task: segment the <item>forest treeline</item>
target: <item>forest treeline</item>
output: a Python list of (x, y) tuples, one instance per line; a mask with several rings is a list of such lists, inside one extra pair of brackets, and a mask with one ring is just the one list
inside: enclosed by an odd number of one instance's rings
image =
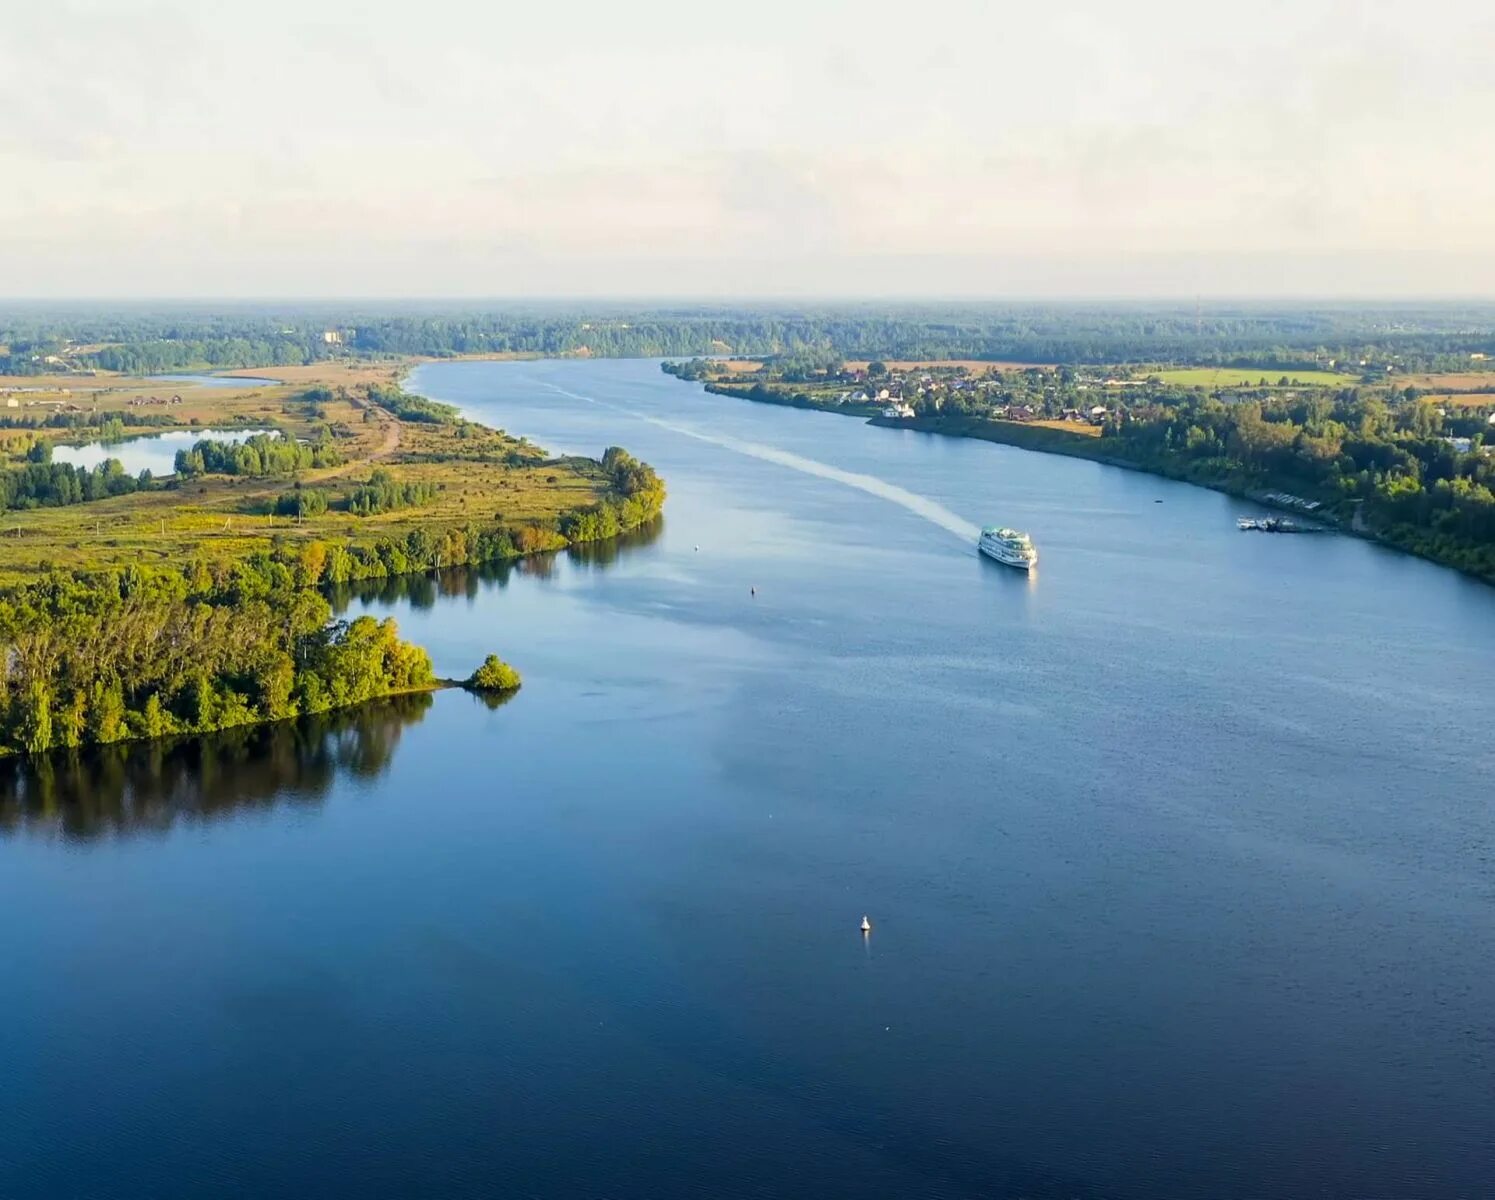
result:
[(13, 469), (0, 472), (0, 511), (71, 505), (127, 494), (153, 486), (151, 471), (143, 470), (137, 477), (127, 474), (119, 460), (110, 458), (91, 468), (51, 461), (49, 446), (47, 455)]
[(399, 480), (386, 469), (379, 468), (374, 470), (369, 481), (354, 488), (347, 496), (346, 507), (349, 512), (363, 516), (373, 515), (428, 505), (435, 499), (437, 490), (434, 484), (420, 480)]
[(376, 385), (368, 385), (367, 394), (369, 399), (402, 420), (430, 424), (455, 424), (461, 421), (459, 410), (454, 406), (409, 393), (397, 386)]
[[(136, 475), (126, 473), (119, 459), (107, 458), (91, 468), (53, 461), (54, 447), (50, 441), (38, 440), (28, 448), (20, 465), (0, 470), (0, 511), (70, 505), (106, 499), (161, 485), (147, 468)], [(189, 449), (176, 452), (175, 472), (184, 479), (211, 473), (245, 476), (282, 475), (306, 469), (341, 465), (343, 458), (330, 437), (301, 442), (290, 436), (264, 434), (238, 444), (208, 439), (199, 440)], [(106, 424), (103, 436), (120, 437), (119, 421)]]
[(17, 590), (0, 602), (0, 638), (7, 651), (0, 663), (0, 748), (25, 752), (210, 731), (338, 708), (388, 694), (430, 686), (435, 678), (425, 650), (400, 640), (394, 622), (367, 617), (332, 624), (329, 604), (318, 592), (298, 585), (291, 565), (267, 556), (211, 568), (201, 563), (186, 573), (127, 571), (87, 580), (58, 576)]
[(562, 518), (559, 528), (561, 534), (568, 542), (588, 542), (608, 538), (639, 527), (654, 518), (661, 511), (665, 496), (664, 484), (652, 469), (619, 447), (611, 447), (603, 454), (602, 465), (609, 478), (611, 495), (594, 505), (574, 511)]
[(1495, 307), (1479, 304), (1365, 305), (1279, 305), (1055, 304), (843, 305), (791, 308), (705, 306), (632, 309), (619, 306), (363, 311), (354, 308), (201, 310), (105, 315), (80, 309), (0, 313), (0, 373), (33, 374), (56, 369), (57, 363), (144, 375), (204, 367), (233, 368), (308, 363), (341, 356), (512, 354), (634, 357), (724, 354), (773, 355), (831, 351), (851, 359), (963, 358), (1061, 363), (1171, 361), (1282, 370), (1329, 361), (1427, 371), (1467, 366), (1473, 353), (1495, 356)]
[(1207, 481), (1249, 482), (1317, 500), (1346, 520), (1353, 520), (1353, 506), (1362, 506), (1361, 521), (1398, 546), (1495, 581), (1495, 457), (1485, 452), (1478, 432), (1465, 444), (1445, 435), (1446, 416), (1427, 401), (1392, 406), (1348, 391), (1231, 404), (1194, 394), (1174, 404), (1133, 407), (1116, 413), (1102, 428), (1105, 450), (1143, 464), (1182, 468), (1185, 475)]
[(237, 443), (211, 439), (199, 439), (190, 449), (178, 450), (174, 460), (175, 472), (185, 478), (205, 474), (222, 474), (251, 477), (288, 474), (301, 470), (338, 466), (344, 461), (330, 434), (325, 433), (314, 440), (302, 441), (289, 434), (257, 434)]

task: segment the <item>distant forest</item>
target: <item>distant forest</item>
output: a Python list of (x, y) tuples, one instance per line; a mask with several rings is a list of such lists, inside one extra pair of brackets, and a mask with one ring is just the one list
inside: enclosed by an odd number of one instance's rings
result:
[(1466, 367), (1472, 353), (1495, 357), (1495, 305), (1188, 305), (1102, 304), (834, 305), (781, 308), (690, 306), (628, 308), (615, 305), (381, 308), (365, 303), (342, 306), (116, 306), (105, 311), (78, 304), (0, 311), (0, 374), (31, 374), (94, 368), (140, 374), (308, 363), (343, 356), (512, 354), (640, 357), (724, 354), (780, 355), (829, 350), (850, 359), (960, 358), (1067, 363), (1177, 362), (1283, 370), (1329, 361), (1393, 365), (1411, 372)]

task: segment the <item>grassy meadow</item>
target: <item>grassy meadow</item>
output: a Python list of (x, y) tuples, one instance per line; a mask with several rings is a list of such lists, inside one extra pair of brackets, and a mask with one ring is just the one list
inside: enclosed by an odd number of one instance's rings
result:
[(1290, 382), (1287, 386), (1313, 386), (1336, 387), (1353, 386), (1359, 382), (1358, 377), (1332, 371), (1300, 369), (1285, 371), (1278, 369), (1244, 368), (1188, 367), (1164, 369), (1155, 373), (1164, 383), (1187, 387), (1220, 388), (1257, 387), (1264, 378), (1271, 387), (1278, 386), (1278, 381), (1285, 375)]
[[(467, 423), (443, 424), (399, 420), (358, 392), (360, 384), (393, 382), (399, 366), (360, 364), (350, 370), (329, 363), (329, 368), (290, 368), (282, 372), (291, 382), (247, 390), (183, 386), (173, 391), (136, 380), (92, 379), (96, 386), (85, 403), (75, 390), (72, 399), (100, 421), (137, 414), (168, 415), (175, 429), (250, 426), (279, 429), (305, 440), (329, 430), (343, 463), (281, 476), (204, 475), (125, 495), (62, 506), (13, 509), (0, 514), (0, 586), (22, 583), (52, 569), (83, 571), (140, 565), (179, 566), (193, 559), (229, 560), (267, 549), (277, 540), (320, 540), (361, 546), (415, 530), (478, 524), (544, 524), (601, 498), (608, 482), (597, 464), (587, 459), (547, 459), (539, 449), (503, 433)], [(295, 488), (325, 490), (334, 501), (369, 478), (375, 469), (387, 470), (399, 483), (429, 483), (433, 499), (419, 506), (361, 517), (334, 507), (305, 519), (273, 515), (276, 498)], [(0, 452), (14, 470), (33, 437), (59, 443), (94, 440), (88, 429), (6, 429)], [(151, 395), (180, 395), (178, 405), (132, 407), (129, 401)], [(301, 397), (309, 387), (331, 388), (333, 399), (309, 403)], [(167, 432), (167, 427), (129, 428), (127, 437)]]

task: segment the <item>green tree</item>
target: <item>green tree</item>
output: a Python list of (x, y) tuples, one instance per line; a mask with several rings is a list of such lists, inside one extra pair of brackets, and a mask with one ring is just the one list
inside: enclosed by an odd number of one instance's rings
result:
[(494, 691), (499, 692), (516, 690), (521, 684), (520, 675), (515, 669), (491, 653), (467, 680), (467, 686), (477, 691)]

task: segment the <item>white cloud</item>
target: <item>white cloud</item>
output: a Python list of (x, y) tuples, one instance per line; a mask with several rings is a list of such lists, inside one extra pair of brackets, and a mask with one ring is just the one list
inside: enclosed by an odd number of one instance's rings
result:
[(899, 293), (1490, 292), (1495, 286), (1495, 166), (1482, 146), (1495, 115), (1486, 59), (1495, 17), (1475, 0), (1433, 0), (1418, 6), (1321, 0), (1208, 7), (1168, 0), (1035, 6), (959, 0), (761, 3), (749, 10), (669, 0), (539, 6), (466, 2), (148, 4), (134, 0), (67, 0), (16, 13), (0, 54), (0, 294), (97, 294), (818, 293)]

